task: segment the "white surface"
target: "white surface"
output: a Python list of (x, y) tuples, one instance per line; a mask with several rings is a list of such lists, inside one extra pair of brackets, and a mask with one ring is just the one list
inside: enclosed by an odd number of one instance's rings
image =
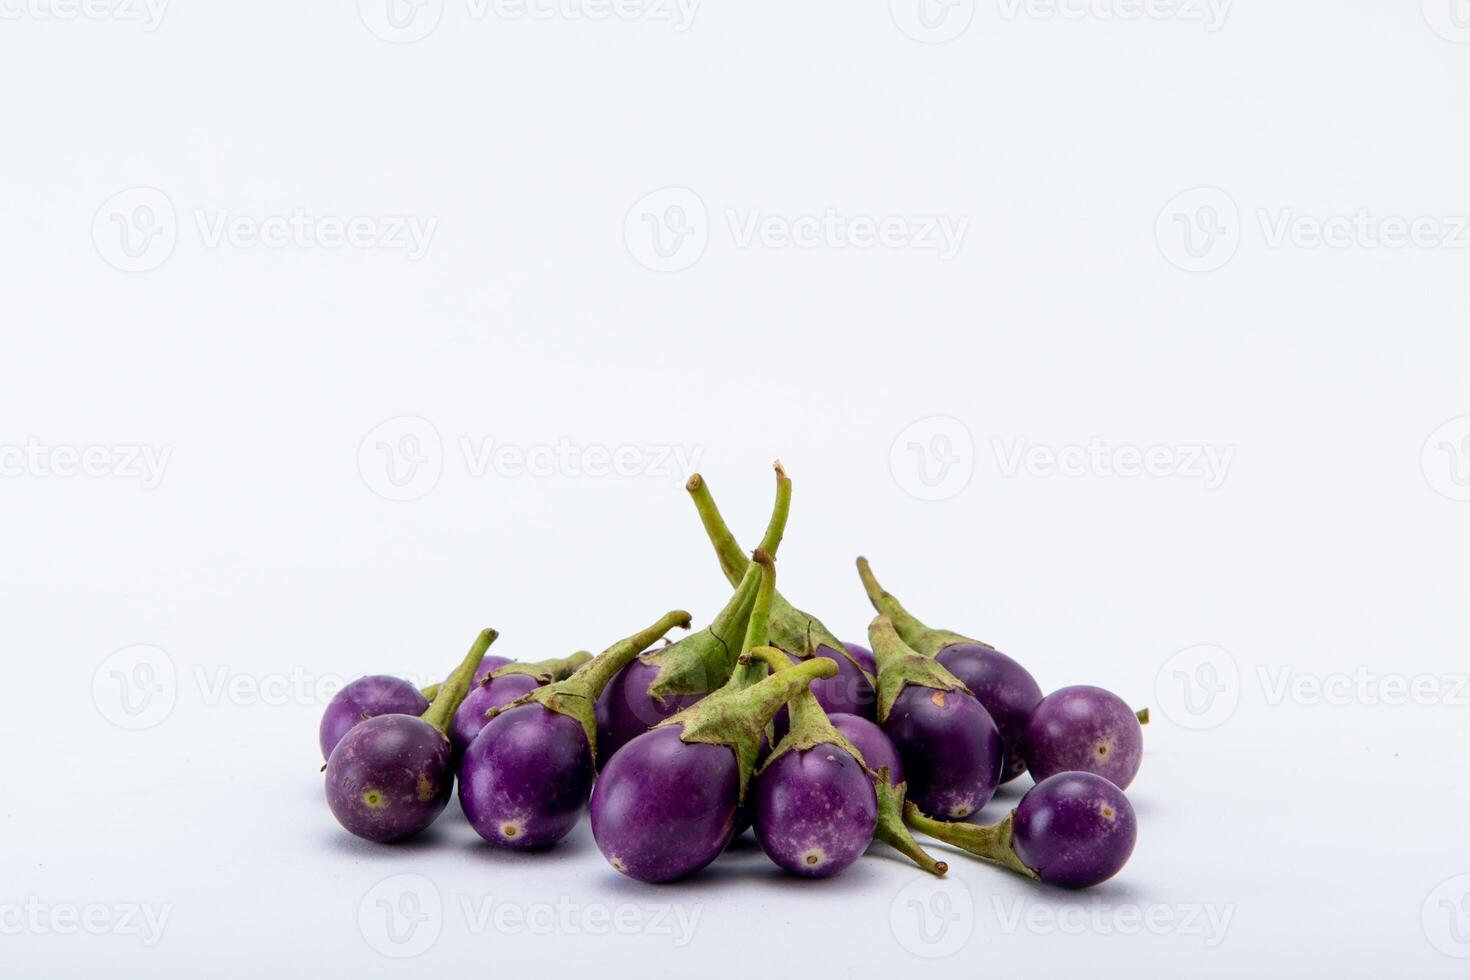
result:
[[(1464, 641), (1470, 452), (1470, 399), (1465, 171), (1470, 50), (1446, 3), (1234, 3), (1217, 31), (1186, 19), (1051, 19), (1039, 7), (962, 3), (930, 30), (879, 3), (702, 3), (691, 24), (484, 16), (449, 0), (435, 30), (413, 45), (380, 41), (350, 3), (170, 4), (154, 31), (122, 19), (53, 19), (69, 7), (4, 5), (0, 177), (0, 445), (105, 448), (104, 476), (67, 476), (9, 450), (0, 484), (0, 616), (10, 692), (0, 813), (0, 958), (8, 975), (355, 975), (451, 966), (514, 977), (551, 952), (589, 976), (644, 977), (653, 962), (703, 977), (787, 975), (803, 963), (882, 974), (946, 952), (945, 969), (1158, 977), (1290, 974), (1453, 976), (1470, 953)], [(958, 858), (946, 897), (905, 865), (876, 856), (823, 884), (782, 879), (750, 848), (685, 885), (644, 889), (607, 869), (584, 826), (553, 854), (526, 858), (480, 848), (455, 810), (413, 846), (370, 848), (340, 832), (320, 799), (314, 684), (379, 670), (438, 676), (484, 624), (503, 630), (500, 652), (531, 658), (604, 644), (680, 604), (707, 620), (726, 591), (660, 445), (691, 451), (745, 541), (764, 524), (773, 456), (790, 466), (797, 498), (780, 569), (786, 593), (850, 637), (870, 618), (850, 562), (863, 551), (886, 583), (933, 623), (981, 634), (1030, 665), (1045, 688), (1093, 681), (1156, 709), (1133, 798), (1142, 826), (1136, 858), (1115, 881), (1084, 896), (1054, 894)], [(430, 233), (422, 257), (375, 247), (248, 246), (258, 219), (297, 211), (319, 219), (411, 217)], [(815, 248), (777, 247), (772, 234), (826, 208), (846, 217), (966, 220), (957, 252), (849, 246), (851, 226), (820, 232)], [(625, 478), (474, 468), (486, 439), (522, 450), (640, 447)], [(1167, 446), (1153, 476), (1122, 477), (1089, 460), (1077, 476), (1007, 465), (1019, 439), (1029, 448)], [(1303, 234), (1361, 210), (1377, 218), (1420, 219), (1427, 246), (1373, 247), (1372, 227), (1347, 227), (1347, 247), (1312, 246)], [(444, 911), (399, 947), (381, 931), (400, 876)], [(1362, 669), (1385, 688), (1276, 695), (1278, 678), (1328, 679)], [(488, 899), (537, 920), (539, 903), (573, 903), (544, 936), (477, 913)], [(392, 483), (377, 444), (416, 434), (429, 465)], [(629, 935), (590, 936), (601, 915), (641, 916), (654, 904), (699, 917), (683, 946), (674, 919), (624, 919)], [(129, 257), (114, 222), (141, 203), (167, 232)], [(125, 713), (116, 680), (143, 661), (163, 692)], [(170, 453), (158, 481), (110, 463), (138, 445)], [(646, 221), (690, 219), (684, 248), (657, 252)], [(1177, 674), (1210, 679), (1226, 689), (1191, 713)], [(158, 936), (114, 917), (133, 904), (168, 916)], [(1195, 446), (1229, 455), (1217, 481), (1188, 464)], [(1423, 675), (1417, 704), (1392, 704), (1393, 685)], [(95, 934), (62, 935), (71, 914), (91, 915)], [(742, 246), (752, 211), (778, 219)], [(211, 246), (219, 220), (250, 219)]]

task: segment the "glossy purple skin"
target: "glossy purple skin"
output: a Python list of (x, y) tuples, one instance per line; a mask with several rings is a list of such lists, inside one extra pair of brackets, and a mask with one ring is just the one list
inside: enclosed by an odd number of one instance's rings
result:
[(701, 700), (703, 695), (672, 695), (661, 704), (647, 692), (659, 669), (636, 658), (612, 678), (599, 698), (595, 707), (598, 736), (598, 757), (605, 763), (622, 747), (657, 724)]
[(1142, 729), (1132, 708), (1111, 692), (1092, 686), (1074, 686), (1057, 690), (1044, 698), (1031, 713), (1025, 732), (1026, 761), (1033, 778), (1039, 782), (1056, 773), (1071, 771), (1090, 772), (1102, 776), (1121, 789), (1126, 789), (1139, 771), (1142, 753)]
[(564, 838), (578, 822), (594, 782), (591, 752), (583, 726), (571, 717), (533, 703), (516, 707), (492, 719), (466, 750), (459, 772), (459, 797), (464, 813), (475, 830), (490, 843), (513, 849), (531, 849), (549, 846)]
[(352, 728), (333, 749), (326, 766), (325, 783), (328, 805), (342, 826), (359, 837), (378, 842), (401, 841), (427, 828), (445, 808), (453, 789), (452, 747), (447, 737), (421, 718), (402, 714), (388, 714), (369, 719)]
[[(830, 678), (820, 678), (810, 683), (810, 689), (825, 712), (829, 714), (840, 713), (876, 720), (876, 693), (871, 683), (854, 664), (854, 660), (872, 674), (876, 675), (876, 664), (870, 651), (855, 644), (843, 643), (854, 659), (847, 657), (825, 645), (820, 645), (813, 656), (828, 658), (838, 665), (838, 673)], [(782, 707), (774, 720), (777, 741), (783, 738), (789, 727), (788, 708)], [(800, 664), (802, 659), (788, 653), (787, 657), (794, 664)]]
[(608, 761), (593, 789), (590, 809), (592, 833), (603, 855), (615, 869), (638, 880), (657, 883), (675, 880), (696, 872), (714, 860), (733, 837), (739, 793), (739, 771), (734, 751), (726, 746), (703, 743), (684, 743), (680, 738), (682, 725), (672, 725), (639, 735)]
[(1126, 864), (1136, 844), (1137, 826), (1134, 811), (1121, 789), (1102, 777), (1086, 772), (1065, 772), (1044, 779), (1025, 794), (1015, 810), (1013, 848), (1024, 863), (1038, 873), (1042, 881), (1068, 888), (1086, 888), (1111, 878)]
[(872, 674), (876, 675), (876, 666), (871, 652), (860, 646), (844, 643), (852, 659), (824, 645), (817, 648), (814, 656), (831, 658), (838, 666), (838, 673), (831, 678), (821, 678), (811, 683), (811, 690), (826, 713), (844, 713), (872, 719), (876, 719), (876, 694), (872, 684), (853, 661), (855, 660)]
[(807, 750), (783, 752), (755, 781), (753, 825), (762, 848), (772, 861), (788, 872), (805, 877), (828, 877), (845, 869), (860, 857), (871, 841), (877, 823), (877, 802), (872, 780), (860, 764), (843, 748), (824, 743)]
[(474, 687), (456, 712), (450, 726), (450, 736), (457, 756), (464, 752), (487, 723), (486, 712), (493, 707), (502, 707), (541, 685), (534, 678), (523, 674), (512, 674), (497, 678), (492, 678), (486, 683)]
[(884, 729), (898, 751), (908, 780), (908, 798), (923, 812), (937, 819), (959, 820), (979, 810), (991, 798), (999, 782), (1003, 756), (1000, 735), (988, 713), (973, 696), (958, 691), (947, 692), (919, 686), (908, 686), (897, 696)]
[(1001, 735), (1004, 753), (1002, 783), (1015, 779), (1026, 771), (1024, 751), (1024, 732), (1029, 715), (1042, 698), (1042, 691), (1030, 673), (1016, 661), (999, 651), (973, 644), (952, 644), (939, 652), (936, 659), (963, 683), (990, 714)]
[(349, 730), (366, 719), (387, 714), (421, 715), (430, 705), (417, 688), (404, 679), (385, 675), (369, 675), (350, 682), (332, 698), (324, 712), (319, 729), (319, 743), (324, 759), (329, 758), (333, 749)]
[(471, 689), (479, 687), (488, 676), (496, 670), (513, 662), (513, 658), (487, 654), (476, 669), (471, 680)]
[(857, 748), (868, 768), (876, 773), (885, 766), (888, 770), (888, 781), (892, 786), (904, 782), (904, 769), (896, 748), (891, 740), (876, 723), (855, 715), (835, 713), (828, 716), (831, 724)]

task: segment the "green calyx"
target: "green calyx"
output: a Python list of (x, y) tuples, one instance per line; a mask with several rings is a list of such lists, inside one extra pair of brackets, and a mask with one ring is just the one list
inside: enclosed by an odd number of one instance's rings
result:
[[(890, 785), (887, 766), (874, 771), (856, 746), (831, 724), (825, 712), (808, 689), (804, 689), (790, 701), (791, 726), (787, 734), (774, 749), (762, 767), (762, 771), (781, 755), (792, 750), (808, 750), (824, 743), (837, 745), (849, 753), (867, 772), (873, 782), (878, 805), (878, 818), (874, 836), (909, 858), (922, 869), (941, 877), (948, 872), (947, 864), (932, 857), (915, 840), (902, 819), (907, 784)], [(789, 670), (793, 666), (783, 653), (770, 647), (752, 649), (748, 659), (758, 659), (769, 665), (773, 673)]]
[(707, 627), (664, 647), (645, 654), (639, 659), (659, 669), (647, 688), (650, 695), (661, 702), (672, 695), (703, 695), (721, 687), (729, 678), (738, 656), (747, 620), (753, 604), (760, 576), (758, 566), (752, 565), (751, 570), (724, 608)]
[(550, 659), (529, 663), (513, 662), (500, 667), (488, 676), (486, 680), (511, 675), (528, 675), (544, 684), (565, 679), (573, 674), (583, 665), (593, 659), (592, 654), (587, 651), (579, 651), (567, 657)]
[[(762, 767), (762, 771), (787, 752), (808, 750), (822, 744), (835, 744), (868, 769), (861, 753), (842, 733), (831, 724), (825, 712), (808, 687), (798, 692), (789, 703), (790, 726), (786, 734), (773, 749)], [(747, 657), (752, 661), (760, 660), (776, 675), (796, 667), (781, 651), (769, 646), (752, 648)]]
[(1013, 846), (1014, 809), (998, 824), (982, 825), (936, 820), (924, 815), (911, 803), (904, 806), (904, 817), (910, 827), (933, 838), (960, 848), (972, 854), (1033, 879), (1039, 878), (1038, 873), (1021, 861)]
[(429, 707), (422, 716), (423, 720), (432, 725), (442, 733), (447, 733), (449, 724), (460, 705), (468, 695), (473, 675), (488, 649), (498, 636), (497, 630), (487, 628), (480, 632), (463, 660), (447, 680), (440, 684)]
[(870, 601), (878, 613), (889, 618), (905, 644), (921, 655), (932, 657), (947, 647), (956, 644), (970, 644), (993, 649), (991, 644), (947, 630), (932, 629), (911, 615), (892, 594), (882, 589), (873, 574), (866, 558), (858, 557), (857, 568)]
[(691, 621), (690, 613), (674, 609), (649, 627), (612, 645), (564, 679), (537, 688), (503, 707), (490, 709), (487, 718), (527, 703), (537, 703), (548, 709), (571, 717), (582, 725), (596, 766), (597, 760), (597, 729), (595, 715), (595, 703), (609, 681), (638, 655), (675, 627), (689, 628)]
[(1140, 725), (1147, 725), (1150, 721), (1150, 709), (1146, 707), (1136, 711), (1136, 717)]
[(901, 639), (892, 621), (885, 615), (878, 615), (869, 625), (869, 638), (878, 667), (877, 689), (878, 699), (878, 722), (886, 722), (893, 705), (900, 693), (908, 686), (923, 686), (940, 692), (957, 691), (969, 693), (964, 684), (935, 659), (916, 652)]
[(725, 745), (735, 752), (739, 769), (740, 787), (739, 798), (742, 802), (759, 753), (762, 736), (780, 708), (817, 679), (835, 676), (837, 666), (827, 658), (815, 658), (792, 666), (745, 688), (723, 687), (694, 705), (654, 727), (682, 725), (681, 741)]
[[(778, 591), (773, 598), (769, 630), (769, 644), (803, 659), (809, 658), (823, 645), (851, 659), (842, 643), (815, 617), (792, 606)], [(686, 485), (727, 580), (733, 585), (742, 579), (749, 562), (719, 511), (702, 476), (695, 473)], [(791, 482), (778, 460), (774, 465), (777, 481), (777, 512), (789, 509)], [(760, 547), (773, 554), (785, 522), (778, 529), (774, 515)]]

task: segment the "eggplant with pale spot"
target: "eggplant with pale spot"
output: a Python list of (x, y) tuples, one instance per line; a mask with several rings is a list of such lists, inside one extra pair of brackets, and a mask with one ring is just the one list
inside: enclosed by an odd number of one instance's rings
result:
[(608, 680), (636, 656), (676, 626), (689, 628), (689, 613), (676, 609), (643, 631), (618, 642), (562, 680), (530, 690), (519, 699), (488, 709), (484, 725), (465, 750), (459, 769), (459, 798), (463, 812), (479, 835), (492, 844), (513, 849), (544, 848), (562, 839), (577, 824), (591, 791), (597, 756), (597, 734), (593, 705)]
[(1001, 779), (1002, 739), (988, 712), (943, 665), (905, 645), (887, 616), (879, 615), (870, 624), (869, 637), (878, 666), (878, 721), (900, 754), (907, 779), (909, 799), (925, 814), (959, 820), (979, 810), (992, 796)]
[(1046, 777), (1027, 791), (1016, 808), (999, 823), (987, 826), (932, 820), (911, 806), (906, 813), (909, 823), (916, 830), (1029, 877), (1066, 888), (1086, 888), (1112, 878), (1130, 858), (1138, 836), (1135, 811), (1121, 789), (1103, 777), (1088, 772), (1063, 772)]
[(490, 628), (481, 632), (458, 669), (440, 686), (423, 716), (400, 713), (381, 714), (352, 727), (330, 752), (325, 769), (325, 789), (329, 808), (343, 827), (359, 837), (383, 843), (408, 839), (430, 826), (446, 806), (454, 787), (453, 750), (447, 733), (454, 714), (468, 694), (473, 673), (498, 634)]

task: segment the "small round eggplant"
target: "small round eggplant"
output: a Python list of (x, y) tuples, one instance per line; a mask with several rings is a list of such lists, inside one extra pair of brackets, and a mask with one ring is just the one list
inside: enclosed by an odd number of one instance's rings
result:
[(996, 824), (984, 825), (940, 821), (929, 818), (910, 805), (905, 808), (905, 820), (914, 829), (1031, 878), (1066, 888), (1086, 888), (1111, 878), (1125, 865), (1135, 846), (1137, 826), (1133, 808), (1122, 791), (1103, 777), (1083, 772), (1066, 772), (1047, 777), (1027, 791), (1014, 811)]
[(368, 719), (387, 714), (421, 715), (429, 706), (429, 702), (418, 689), (404, 679), (385, 675), (370, 675), (355, 680), (344, 686), (331, 700), (325, 710), (319, 726), (319, 745), (324, 759), (329, 758), (336, 745), (349, 730)]
[(1096, 773), (1122, 789), (1128, 788), (1140, 768), (1142, 753), (1142, 732), (1137, 714), (1126, 703), (1111, 692), (1093, 686), (1074, 686), (1057, 690), (1043, 699), (1030, 714), (1025, 731), (1026, 762), (1033, 778), (1039, 782), (1056, 773), (1072, 771)]
[(487, 723), (487, 712), (491, 709), (505, 706), (540, 686), (540, 682), (527, 674), (511, 674), (496, 678), (488, 677), (472, 690), (455, 714), (450, 733), (456, 756), (461, 756)]
[(990, 716), (975, 698), (959, 690), (944, 691), (920, 686), (906, 686), (896, 699), (883, 727), (901, 757), (909, 786), (908, 797), (922, 812), (960, 819), (980, 810), (991, 798), (999, 784), (1002, 762), (1001, 737)]
[(445, 808), (453, 789), (452, 745), (446, 733), (454, 712), (466, 696), (474, 669), (498, 634), (488, 629), (481, 632), (458, 669), (442, 685), (422, 718), (406, 714), (382, 714), (351, 728), (331, 751), (325, 770), (325, 788), (329, 808), (342, 826), (357, 836), (377, 842), (405, 840), (427, 828)]
[[(544, 848), (562, 839), (578, 823), (593, 782), (595, 726), (591, 707), (605, 683), (639, 653), (677, 625), (688, 628), (689, 614), (676, 609), (642, 632), (617, 642), (570, 676), (545, 686), (533, 685), (523, 696), (503, 706), (490, 707), (491, 716), (465, 750), (459, 769), (459, 800), (469, 822), (484, 839), (499, 846), (516, 849)], [(491, 679), (491, 689), (523, 675), (502, 674)]]
[(488, 841), (508, 848), (525, 849), (545, 847), (562, 839), (578, 823), (593, 782), (592, 756), (586, 734), (576, 719), (529, 702), (497, 714), (469, 745), (460, 768), (459, 797), (467, 820)]
[(829, 713), (828, 717), (831, 724), (857, 748), (868, 768), (875, 773), (886, 768), (889, 784), (895, 786), (906, 781), (902, 762), (892, 741), (877, 724), (857, 715)]
[(1113, 877), (1129, 859), (1136, 843), (1137, 827), (1134, 809), (1120, 788), (1101, 776), (1084, 772), (1063, 772), (1045, 778), (1026, 793), (1015, 810), (1012, 847), (1019, 858), (1045, 882), (1069, 888), (1086, 888)]
[(937, 654), (936, 659), (961, 681), (988, 712), (999, 730), (1004, 750), (1002, 783), (1015, 779), (1026, 771), (1024, 748), (1024, 732), (1029, 715), (1042, 698), (1041, 689), (1030, 673), (1015, 660), (995, 649), (971, 643), (958, 643), (947, 646)]
[(878, 803), (871, 778), (860, 763), (845, 749), (829, 742), (804, 749), (793, 749), (777, 757), (760, 772), (755, 785), (754, 829), (763, 850), (781, 869), (805, 877), (826, 877), (837, 873), (854, 863), (872, 841), (878, 818)]
[(684, 742), (682, 724), (649, 730), (631, 741), (608, 761), (592, 792), (591, 823), (596, 843), (613, 868), (638, 880), (655, 883), (675, 880), (696, 872), (714, 860), (733, 837), (740, 787), (739, 767), (735, 753), (723, 745)]

